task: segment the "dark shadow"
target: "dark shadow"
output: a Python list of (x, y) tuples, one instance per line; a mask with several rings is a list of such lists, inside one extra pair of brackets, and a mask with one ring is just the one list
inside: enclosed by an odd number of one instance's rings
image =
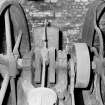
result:
[(0, 75), (0, 89), (1, 89), (3, 78), (1, 74)]
[(59, 50), (63, 50), (63, 35), (61, 31), (59, 31)]
[(74, 91), (75, 101), (75, 105), (85, 105), (84, 102), (83, 95), (82, 94), (82, 90), (80, 89), (75, 89)]
[(0, 53), (6, 53), (6, 43), (5, 30), (5, 26), (4, 15), (4, 11), (0, 16)]
[[(92, 69), (92, 63), (90, 63), (90, 78), (88, 86), (85, 90), (90, 90), (91, 86), (92, 88), (92, 84), (94, 81), (94, 73)], [(90, 58), (90, 62), (92, 62), (93, 61), (94, 53), (90, 51), (90, 48), (88, 47)]]

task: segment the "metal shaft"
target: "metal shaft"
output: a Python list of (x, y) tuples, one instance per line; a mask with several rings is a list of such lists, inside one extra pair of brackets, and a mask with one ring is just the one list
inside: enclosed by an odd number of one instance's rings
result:
[(70, 60), (71, 68), (71, 72), (70, 77), (71, 75), (71, 82), (70, 80), (71, 85), (70, 89), (71, 99), (72, 102), (70, 103), (73, 105), (75, 105), (74, 92), (74, 82), (75, 76), (74, 67), (74, 63), (72, 59)]
[(11, 33), (10, 24), (9, 13), (8, 9), (5, 14), (5, 27), (6, 37), (7, 51), (7, 55), (9, 55), (12, 51), (11, 37)]
[(19, 34), (16, 41), (13, 51), (14, 54), (17, 52), (21, 41), (22, 35), (22, 31), (19, 31)]
[(44, 59), (43, 61), (43, 65), (42, 76), (42, 80), (41, 87), (44, 87), (45, 85), (45, 78), (46, 74), (45, 76), (46, 70), (45, 65), (46, 67)]
[(5, 74), (4, 78), (0, 92), (0, 105), (2, 105), (3, 100), (6, 92), (9, 81), (9, 74)]
[(48, 54), (47, 45), (47, 30), (46, 21), (45, 24), (45, 33), (43, 34), (43, 38), (42, 39), (44, 43), (44, 47), (41, 52), (41, 53), (43, 60), (43, 64), (42, 77), (42, 81), (41, 79), (42, 83), (41, 81), (41, 87), (44, 87), (45, 85), (46, 71), (46, 63)]
[(15, 87), (15, 83), (14, 78), (12, 78), (10, 79), (11, 89), (11, 93), (12, 101), (12, 105), (16, 105), (16, 96)]

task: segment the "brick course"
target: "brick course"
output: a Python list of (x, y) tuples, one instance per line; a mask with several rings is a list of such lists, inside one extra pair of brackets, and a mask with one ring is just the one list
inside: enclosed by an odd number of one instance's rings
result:
[(62, 31), (64, 40), (63, 42), (66, 43), (67, 39), (67, 37), (69, 38), (69, 42), (72, 43), (72, 42), (80, 40), (82, 38), (81, 31), (82, 33), (82, 28), (84, 21), (86, 12), (87, 12), (89, 5), (95, 0), (80, 0), (80, 3), (79, 0), (58, 0), (58, 2), (56, 3), (47, 3), (35, 1), (29, 1), (22, 4), (23, 7), (26, 13), (26, 18), (27, 16), (29, 27), (30, 33), (32, 36), (33, 28), (34, 28), (38, 26), (42, 26), (46, 18), (51, 24), (51, 25), (57, 27)]

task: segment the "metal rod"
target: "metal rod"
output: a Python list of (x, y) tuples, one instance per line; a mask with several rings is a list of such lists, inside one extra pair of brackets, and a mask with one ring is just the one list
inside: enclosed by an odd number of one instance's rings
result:
[(3, 100), (6, 92), (9, 81), (9, 74), (5, 74), (5, 75), (2, 85), (0, 92), (0, 105), (2, 105)]
[(45, 85), (45, 76), (46, 70), (45, 65), (46, 67), (45, 62), (43, 58), (43, 65), (42, 76), (42, 80), (41, 87), (44, 87)]
[(7, 51), (7, 55), (11, 55), (10, 54), (12, 51), (12, 46), (11, 39), (11, 35), (10, 22), (9, 15), (9, 11), (7, 10), (5, 14), (5, 27), (6, 37)]
[(71, 102), (72, 100), (71, 105), (75, 105), (74, 90), (74, 81), (75, 77), (74, 64), (74, 63), (72, 58), (70, 61), (71, 66), (70, 64), (71, 68), (71, 72), (70, 77), (71, 77), (70, 84), (71, 82), (70, 88), (71, 100)]
[(12, 105), (16, 105), (16, 93), (15, 88), (16, 90), (15, 85), (15, 83), (14, 78), (12, 78), (10, 79), (11, 91), (12, 101)]
[(22, 31), (19, 31), (19, 35), (18, 36), (14, 47), (13, 52), (14, 54), (17, 50), (18, 51), (19, 46), (21, 41), (22, 35)]
[(47, 48), (48, 47), (47, 44), (47, 20), (45, 20), (45, 29), (44, 27), (45, 31), (44, 29), (45, 33), (44, 33), (42, 38), (44, 46), (41, 52), (42, 57), (43, 61), (43, 67), (42, 74), (41, 87), (44, 87), (45, 85), (46, 71), (46, 63), (48, 54), (47, 56), (48, 51)]

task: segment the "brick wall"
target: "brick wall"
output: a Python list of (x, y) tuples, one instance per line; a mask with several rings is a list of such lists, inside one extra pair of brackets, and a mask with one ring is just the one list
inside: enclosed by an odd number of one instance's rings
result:
[(23, 4), (22, 4), (26, 13), (26, 14), (28, 21), (30, 33), (32, 35), (33, 28), (43, 25), (43, 24), (46, 18), (49, 22), (50, 22), (52, 26), (58, 27), (62, 31), (64, 40), (63, 41), (65, 44), (67, 41), (67, 37), (69, 38), (69, 42), (72, 43), (72, 42), (80, 40), (82, 38), (81, 31), (82, 33), (82, 28), (84, 21), (85, 15), (87, 11), (89, 6), (94, 0), (58, 0), (58, 2), (56, 3), (47, 3), (35, 1), (26, 2)]

